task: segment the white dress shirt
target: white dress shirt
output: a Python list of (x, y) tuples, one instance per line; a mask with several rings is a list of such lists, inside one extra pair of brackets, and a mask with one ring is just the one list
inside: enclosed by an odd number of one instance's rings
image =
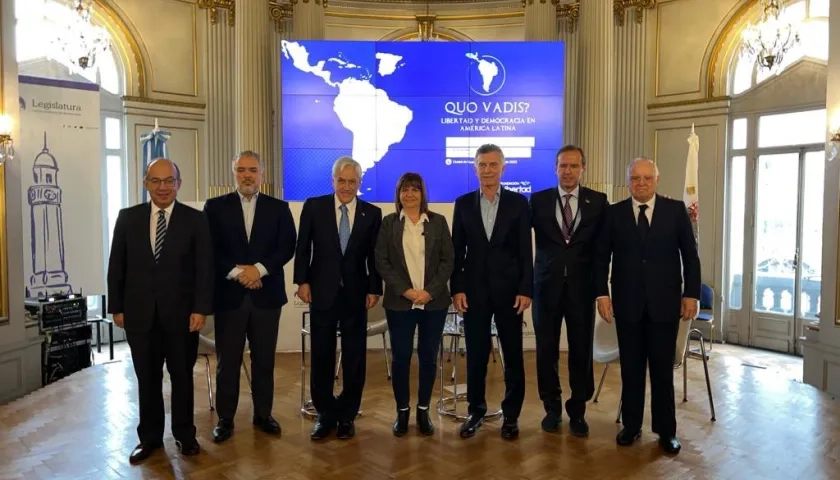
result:
[[(648, 207), (645, 212), (645, 214), (648, 220), (648, 225), (652, 225), (652, 217), (655, 204), (656, 196), (654, 195), (650, 200), (644, 203)], [(640, 210), (639, 206), (643, 204), (634, 198), (631, 198), (633, 208), (633, 212), (637, 225)]]
[[(357, 204), (356, 196), (351, 202), (347, 203), (347, 212), (349, 223), (351, 233), (353, 228), (354, 222), (355, 212)], [(340, 230), (340, 223), (342, 212), (341, 214), (340, 207), (342, 204), (337, 195), (334, 195), (334, 200), (336, 219), (336, 225)]]
[[(155, 243), (157, 230), (158, 214), (162, 209), (153, 202), (151, 202), (150, 231), (150, 243), (152, 252), (154, 255), (155, 247)], [(165, 223), (168, 231), (168, 226), (174, 206), (175, 201), (163, 210), (165, 213)], [(165, 242), (165, 236), (164, 238), (164, 244)]]
[[(566, 198), (563, 196), (568, 194), (572, 195), (568, 200), (572, 217), (572, 231), (573, 233), (580, 223), (581, 219), (578, 208), (579, 206), (579, 199), (580, 189), (579, 185), (577, 186), (570, 192), (565, 191), (562, 187), (558, 185), (558, 192), (560, 196), (560, 200), (565, 207)], [(563, 218), (563, 214), (559, 204), (555, 205), (555, 213), (558, 224), (561, 228), (561, 231), (564, 227)]]
[[(246, 234), (246, 238), (250, 241), (250, 237), (253, 225), (255, 209), (259, 194), (259, 192), (256, 193), (249, 199), (237, 191), (240, 198), (240, 202), (242, 209)], [(235, 266), (226, 277), (230, 280), (235, 279), (244, 270)], [(254, 266), (258, 269), (261, 278), (268, 274), (267, 269), (260, 263), (256, 263)]]
[[(425, 236), (424, 238), (425, 223), (429, 221), (428, 217), (425, 213), (421, 214), (419, 220), (416, 224), (406, 217), (405, 212), (401, 210), (399, 218), (404, 224), (402, 240), (406, 264), (411, 281), (412, 288), (416, 290), (424, 290), (425, 270)], [(412, 306), (413, 309), (424, 309), (424, 305), (415, 305)]]

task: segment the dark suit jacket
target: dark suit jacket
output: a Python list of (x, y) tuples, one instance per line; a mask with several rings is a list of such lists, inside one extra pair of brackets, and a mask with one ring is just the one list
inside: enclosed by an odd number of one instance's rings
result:
[(156, 309), (166, 330), (188, 332), (191, 313), (212, 314), (213, 277), (212, 272), (212, 248), (208, 224), (203, 213), (176, 201), (171, 214), (159, 262), (155, 262), (150, 236), (151, 204), (146, 202), (120, 211), (114, 230), (107, 277), (108, 289), (108, 313), (123, 313), (125, 331), (143, 333), (149, 331), (153, 324)]
[(342, 282), (352, 301), (363, 307), (367, 294), (382, 295), (382, 281), (375, 267), (374, 250), (382, 219), (381, 209), (358, 198), (351, 233), (345, 254), (342, 255), (338, 231), (334, 194), (308, 198), (304, 203), (300, 219), (299, 232), (294, 264), (294, 284), (309, 283), (311, 292), (311, 307), (319, 309), (326, 309), (332, 306)]
[(597, 296), (609, 296), (608, 283), (611, 256), (612, 260), (611, 282), (613, 307), (616, 321), (633, 323), (641, 320), (645, 307), (653, 322), (678, 322), (680, 317), (681, 297), (699, 299), (701, 279), (700, 262), (689, 218), (684, 202), (657, 195), (654, 206), (647, 239), (643, 242), (637, 226), (635, 214), (630, 198), (610, 206), (605, 226), (599, 238), (596, 270)]
[(534, 301), (538, 303), (545, 302), (559, 304), (560, 297), (559, 293), (565, 279), (569, 279), (570, 298), (590, 303), (594, 302), (595, 296), (594, 271), (594, 260), (598, 236), (603, 226), (609, 203), (606, 194), (580, 186), (579, 191), (577, 217), (579, 221), (567, 245), (556, 215), (556, 208), (561, 197), (556, 187), (533, 193), (530, 200), (530, 214), (535, 236), (536, 247), (534, 268), (535, 294)]
[[(403, 244), (404, 223), (407, 219), (400, 220), (398, 213), (391, 213), (383, 219), (375, 249), (376, 267), (385, 284), (385, 291), (383, 299), (383, 308), (395, 310), (411, 310), (412, 302), (401, 295), (413, 287), (405, 259)], [(424, 282), (425, 289), (433, 299), (424, 308), (428, 310), (440, 310), (447, 309), (451, 302), (448, 286), (448, 282), (454, 268), (454, 250), (447, 220), (442, 215), (427, 211), (428, 222), (424, 222), (425, 263)]]
[(517, 295), (533, 297), (533, 264), (531, 230), (528, 201), (522, 194), (501, 188), (496, 219), (490, 240), (486, 236), (480, 208), (480, 191), (471, 192), (457, 198), (454, 207), (452, 235), (455, 253), (455, 264), (451, 282), (452, 294), (466, 293), (468, 303), (479, 302), (484, 303), (496, 300), (513, 305), (513, 298)]
[[(296, 234), (294, 222), (288, 203), (262, 193), (257, 196), (251, 233), (249, 240), (245, 230), (245, 222), (239, 194), (234, 192), (229, 194), (209, 199), (205, 202), (204, 209), (209, 224), (214, 247), (215, 285), (214, 307), (216, 312), (236, 309), (241, 305), (246, 292), (250, 292), (253, 305), (259, 308), (270, 309), (280, 308), (287, 303), (284, 274), (284, 267), (294, 256)], [(249, 290), (237, 281), (227, 279), (227, 275), (237, 264), (252, 265), (260, 262), (269, 274), (261, 278), (262, 288), (255, 290)]]

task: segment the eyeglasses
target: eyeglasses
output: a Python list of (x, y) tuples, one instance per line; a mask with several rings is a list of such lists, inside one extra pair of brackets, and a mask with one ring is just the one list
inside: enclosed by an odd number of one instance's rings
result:
[(163, 179), (159, 178), (147, 178), (147, 180), (152, 186), (157, 187), (162, 184), (166, 186), (174, 186), (177, 180), (173, 177), (168, 177)]

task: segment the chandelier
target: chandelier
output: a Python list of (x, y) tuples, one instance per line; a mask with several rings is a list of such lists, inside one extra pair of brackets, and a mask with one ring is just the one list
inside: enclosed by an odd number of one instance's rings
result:
[(73, 8), (67, 12), (67, 17), (64, 25), (60, 25), (58, 31), (53, 40), (53, 45), (72, 66), (80, 70), (92, 68), (96, 65), (97, 56), (107, 51), (110, 47), (110, 36), (104, 28), (93, 25), (91, 18), (91, 0), (75, 0)]
[(771, 70), (779, 68), (786, 53), (801, 42), (799, 34), (790, 22), (783, 18), (783, 13), (780, 6), (780, 0), (762, 0), (763, 10), (760, 22), (756, 25), (748, 24), (743, 34), (742, 50), (745, 55), (754, 59), (762, 69)]

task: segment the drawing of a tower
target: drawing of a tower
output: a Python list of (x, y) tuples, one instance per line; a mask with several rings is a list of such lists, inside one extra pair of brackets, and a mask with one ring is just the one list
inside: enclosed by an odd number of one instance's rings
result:
[(58, 183), (58, 165), (56, 159), (50, 152), (47, 145), (47, 135), (45, 131), (43, 149), (36, 157), (33, 164), (33, 185), (28, 188), (28, 202), (30, 206), (31, 250), (32, 273), (26, 289), (26, 298), (38, 298), (72, 293), (72, 287), (68, 283), (69, 277), (65, 269), (64, 245), (61, 202), (62, 192)]

